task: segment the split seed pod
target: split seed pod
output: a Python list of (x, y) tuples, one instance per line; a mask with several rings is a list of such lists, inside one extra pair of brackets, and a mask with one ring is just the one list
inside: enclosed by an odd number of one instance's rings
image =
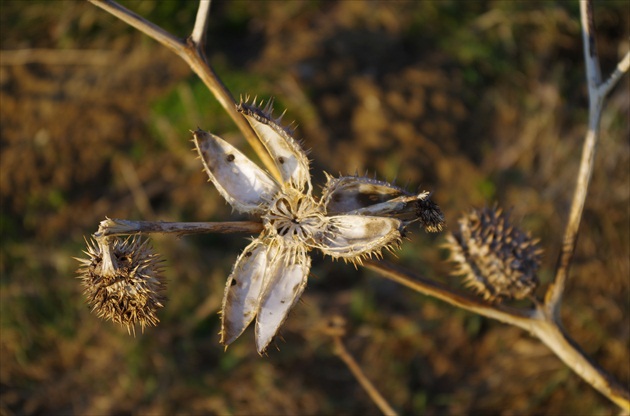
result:
[[(279, 182), (222, 139), (201, 130), (193, 131), (194, 143), (209, 177), (221, 194), (235, 209), (260, 217), (263, 225), (263, 232), (249, 244), (237, 259), (226, 284), (221, 313), (221, 343), (227, 346), (238, 338), (255, 319), (256, 349), (262, 355), (277, 333), (306, 287), (311, 265), (310, 250), (317, 249), (334, 258), (358, 264), (365, 258), (380, 256), (383, 249), (391, 250), (399, 246), (407, 222), (386, 213), (407, 206), (407, 200), (415, 203), (420, 197), (405, 194), (392, 185), (382, 182), (379, 189), (388, 193), (387, 197), (377, 202), (384, 206), (356, 206), (356, 212), (347, 207), (327, 206), (329, 200), (319, 200), (313, 195), (307, 155), (288, 129), (281, 126), (278, 119), (273, 119), (271, 103), (262, 109), (242, 101), (236, 108), (249, 123), (271, 157), (281, 175)], [(334, 191), (330, 201), (337, 195), (347, 196)], [(401, 199), (392, 202), (392, 195)]]
[(323, 192), (322, 198), (329, 214), (346, 213), (365, 215), (390, 216), (407, 221), (418, 221), (427, 232), (437, 232), (442, 230), (445, 224), (444, 216), (437, 204), (431, 200), (429, 192), (422, 192), (418, 194), (414, 194), (390, 183), (363, 176), (343, 176), (335, 178), (327, 174), (327, 183)]

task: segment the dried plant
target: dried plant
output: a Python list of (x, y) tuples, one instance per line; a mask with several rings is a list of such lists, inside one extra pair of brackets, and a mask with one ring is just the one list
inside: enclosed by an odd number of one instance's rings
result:
[[(364, 259), (382, 257), (382, 249), (393, 250), (400, 245), (406, 226), (417, 221), (430, 231), (442, 229), (443, 216), (437, 204), (430, 202), (428, 192), (413, 194), (387, 182), (358, 176), (334, 178), (329, 175), (320, 201), (313, 195), (307, 155), (292, 137), (292, 132), (272, 116), (273, 109), (271, 100), (264, 108), (242, 102), (236, 107), (252, 127), (281, 175), (279, 182), (223, 139), (199, 129), (193, 132), (193, 142), (207, 174), (219, 192), (235, 210), (252, 215), (260, 223), (261, 234), (248, 245), (237, 259), (232, 272), (227, 280), (221, 312), (221, 343), (227, 346), (237, 339), (256, 317), (256, 349), (262, 355), (306, 287), (311, 261), (309, 253), (314, 248), (333, 258), (360, 265)], [(121, 241), (111, 236), (143, 233), (176, 232), (180, 235), (214, 231), (222, 224), (194, 223), (154, 223), (107, 219), (101, 223), (92, 243), (88, 243), (88, 259), (79, 259), (84, 265), (79, 271), (88, 300), (99, 317), (123, 324), (135, 332), (134, 324), (139, 323), (143, 327), (157, 324), (156, 308), (163, 307), (159, 293), (163, 288), (158, 277), (157, 260), (138, 239)], [(236, 226), (233, 231), (243, 231)]]
[[(235, 209), (252, 215), (253, 222), (207, 223), (156, 223), (109, 219), (102, 222), (79, 272), (89, 300), (99, 315), (131, 327), (137, 322), (143, 327), (158, 322), (154, 312), (163, 305), (158, 293), (163, 287), (157, 277), (157, 259), (137, 240), (116, 241), (115, 236), (164, 232), (182, 235), (203, 232), (261, 232), (240, 255), (228, 280), (223, 301), (221, 342), (226, 345), (234, 341), (256, 317), (256, 348), (262, 354), (304, 289), (310, 266), (309, 250), (317, 249), (330, 256), (364, 266), (413, 290), (487, 317), (522, 328), (540, 339), (568, 366), (595, 388), (625, 410), (630, 410), (630, 393), (588, 357), (563, 329), (559, 316), (559, 310), (575, 246), (593, 165), (601, 114), (605, 97), (630, 66), (630, 54), (626, 54), (612, 75), (604, 81), (600, 72), (594, 32), (592, 1), (580, 0), (580, 8), (590, 104), (589, 128), (584, 143), (581, 163), (555, 277), (540, 300), (535, 294), (541, 251), (537, 242), (510, 222), (508, 217), (500, 208), (477, 210), (463, 217), (447, 240), (455, 270), (476, 293), (467, 294), (384, 261), (374, 261), (369, 257), (379, 257), (381, 250), (395, 248), (400, 242), (408, 225), (416, 221), (429, 232), (440, 231), (444, 225), (443, 213), (426, 192), (414, 194), (389, 183), (358, 176), (329, 177), (320, 200), (312, 195), (308, 158), (289, 130), (273, 117), (271, 104), (264, 108), (244, 102), (236, 104), (208, 63), (203, 51), (203, 42), (209, 15), (209, 1), (201, 1), (191, 36), (182, 41), (111, 0), (88, 0), (155, 39), (179, 55), (199, 76), (232, 118), (270, 173), (264, 171), (226, 141), (199, 129), (193, 132), (194, 142), (209, 177), (221, 194)], [(383, 412), (388, 414), (395, 413), (368, 381), (343, 346), (340, 331), (331, 331), (338, 353)], [(131, 282), (130, 289), (124, 288), (129, 301), (140, 299), (144, 302), (142, 308), (112, 301), (111, 289), (120, 290), (124, 285), (116, 282)], [(512, 299), (530, 299), (529, 305), (516, 307), (501, 304)], [(132, 311), (126, 319), (117, 315), (120, 311)]]
[(101, 318), (126, 326), (127, 330), (135, 334), (135, 325), (139, 324), (144, 332), (145, 327), (158, 325), (157, 310), (163, 307), (165, 299), (162, 293), (165, 288), (160, 266), (161, 261), (158, 255), (152, 252), (147, 240), (143, 241), (137, 236), (123, 240), (115, 237), (95, 238), (87, 243), (87, 258), (77, 259), (83, 264), (78, 271), (88, 303), (92, 306), (92, 310)]
[[(390, 217), (428, 197), (427, 192), (417, 195), (399, 196), (403, 191), (385, 182), (375, 182), (358, 176), (336, 180), (330, 177), (319, 202), (312, 194), (308, 157), (291, 135), (293, 133), (280, 125), (279, 120), (273, 118), (271, 102), (263, 109), (242, 102), (237, 106), (264, 145), (281, 176), (279, 183), (238, 150), (222, 139), (199, 129), (193, 132), (194, 142), (207, 174), (218, 190), (234, 209), (259, 217), (263, 225), (263, 232), (247, 246), (237, 260), (227, 281), (221, 314), (221, 343), (227, 346), (239, 337), (255, 317), (257, 351), (262, 354), (305, 289), (311, 262), (308, 252), (315, 248), (335, 259), (340, 258), (358, 265), (365, 258), (379, 257), (383, 249), (391, 250), (400, 244), (404, 228), (409, 222)], [(379, 197), (374, 199), (356, 197), (367, 193)]]
[(459, 229), (447, 236), (448, 243), (444, 246), (450, 251), (450, 259), (454, 264), (453, 274), (463, 276), (466, 285), (489, 301), (500, 302), (506, 299), (522, 299), (531, 295), (539, 284), (536, 273), (540, 265), (542, 251), (538, 246), (538, 242), (510, 223), (509, 216), (499, 208), (475, 210), (459, 219)]

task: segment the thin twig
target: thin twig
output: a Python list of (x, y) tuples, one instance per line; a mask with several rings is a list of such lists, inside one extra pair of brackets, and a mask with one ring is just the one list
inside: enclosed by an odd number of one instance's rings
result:
[(107, 219), (100, 222), (98, 231), (94, 235), (98, 237), (128, 235), (157, 233), (168, 234), (186, 235), (206, 233), (248, 233), (255, 234), (261, 232), (263, 227), (262, 223), (246, 221), (238, 222), (189, 222), (135, 221), (119, 219)]
[(541, 304), (540, 319), (533, 320), (531, 333), (541, 340), (548, 347), (572, 370), (593, 387), (627, 412), (630, 411), (630, 391), (607, 372), (587, 355), (575, 341), (563, 330), (562, 326), (555, 320), (555, 316), (549, 314), (545, 306)]
[(619, 79), (630, 64), (627, 56), (621, 61), (616, 70), (606, 82), (602, 84), (601, 74), (595, 36), (592, 0), (580, 0), (580, 11), (582, 28), (583, 44), (589, 100), (589, 123), (583, 146), (581, 161), (570, 210), (569, 217), (565, 230), (561, 251), (557, 260), (555, 279), (548, 289), (545, 298), (545, 303), (554, 315), (558, 315), (561, 302), (576, 244), (589, 184), (593, 169), (597, 142), (599, 138), (599, 127), (605, 96)]
[(374, 402), (384, 415), (391, 416), (396, 416), (397, 412), (394, 410), (366, 376), (362, 369), (348, 351), (345, 346), (340, 336), (332, 336), (335, 346), (335, 353), (346, 365), (371, 399)]
[(456, 306), (502, 322), (523, 328), (538, 338), (546, 345), (570, 368), (609, 399), (627, 411), (630, 410), (630, 392), (603, 369), (588, 357), (584, 351), (563, 331), (562, 327), (551, 310), (547, 309), (545, 305), (540, 305), (534, 310), (525, 311), (487, 303), (479, 299), (458, 292), (448, 287), (386, 262), (365, 261), (365, 266), (383, 276), (419, 293), (434, 297)]
[[(279, 171), (269, 155), (249, 124), (238, 112), (232, 95), (206, 61), (204, 53), (192, 39), (185, 41), (176, 37), (112, 0), (87, 0), (166, 46), (182, 58), (199, 77), (232, 119), (265, 166), (276, 179), (280, 178)], [(200, 9), (206, 10), (210, 4), (206, 2), (200, 2)], [(198, 33), (202, 31), (201, 27), (206, 28), (206, 23), (199, 23)], [(197, 13), (197, 22), (203, 20), (199, 17), (203, 10)]]
[(205, 46), (205, 37), (209, 20), (211, 0), (200, 0), (194, 27), (190, 38), (195, 45), (198, 49), (203, 50)]
[(601, 84), (598, 89), (598, 94), (603, 97), (605, 97), (619, 81), (622, 76), (629, 71), (630, 67), (630, 52), (627, 52), (625, 56), (620, 61), (615, 69), (608, 79)]
[(157, 41), (167, 47), (180, 56), (185, 53), (185, 43), (181, 39), (174, 36), (160, 27), (146, 20), (134, 12), (120, 5), (114, 1), (108, 0), (88, 0), (88, 1), (104, 10)]
[(494, 305), (486, 302), (481, 299), (453, 289), (436, 281), (428, 279), (417, 274), (385, 261), (377, 261), (367, 260), (363, 262), (367, 268), (377, 272), (383, 276), (417, 292), (439, 299), (457, 307), (509, 324), (514, 325), (529, 331), (532, 316), (537, 313), (535, 309), (527, 310), (512, 308), (501, 305)]

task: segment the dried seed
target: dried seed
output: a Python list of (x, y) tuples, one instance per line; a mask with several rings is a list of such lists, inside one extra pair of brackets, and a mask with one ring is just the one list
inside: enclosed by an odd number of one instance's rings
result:
[(459, 228), (447, 237), (448, 243), (444, 246), (451, 251), (450, 261), (455, 263), (454, 275), (462, 275), (466, 286), (470, 287), (489, 301), (500, 302), (505, 299), (522, 299), (530, 295), (536, 288), (538, 284), (536, 273), (540, 265), (541, 250), (530, 235), (509, 224), (509, 216), (497, 207), (474, 210), (460, 219)]

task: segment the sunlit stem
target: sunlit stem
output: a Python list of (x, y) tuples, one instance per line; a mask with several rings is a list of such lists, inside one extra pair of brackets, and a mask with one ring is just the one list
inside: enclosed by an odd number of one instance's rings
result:
[(270, 173), (277, 179), (282, 178), (278, 169), (251, 127), (236, 109), (236, 104), (230, 92), (222, 82), (207, 61), (203, 50), (205, 33), (207, 26), (210, 2), (206, 1), (200, 2), (193, 32), (189, 38), (185, 40), (177, 37), (112, 0), (87, 0), (90, 2), (161, 43), (182, 58), (200, 78), (234, 122)]
[(105, 276), (114, 276), (118, 267), (116, 257), (113, 252), (113, 248), (111, 242), (112, 238), (104, 236), (100, 236), (96, 238), (100, 251), (102, 255), (102, 267), (101, 274)]
[(580, 12), (582, 28), (583, 44), (589, 102), (589, 123), (583, 146), (580, 165), (568, 219), (564, 234), (562, 246), (557, 262), (555, 277), (545, 296), (545, 302), (547, 306), (557, 318), (559, 314), (559, 310), (575, 249), (589, 185), (595, 163), (595, 156), (597, 144), (599, 140), (599, 126), (606, 95), (627, 71), (630, 66), (630, 57), (628, 53), (619, 63), (615, 71), (606, 81), (602, 81), (597, 48), (593, 14), (593, 0), (580, 0)]
[(108, 219), (101, 221), (98, 231), (93, 235), (98, 239), (102, 237), (118, 236), (155, 233), (184, 235), (210, 233), (247, 233), (256, 234), (263, 230), (263, 223), (246, 221), (238, 222), (187, 222), (135, 221), (119, 219)]

